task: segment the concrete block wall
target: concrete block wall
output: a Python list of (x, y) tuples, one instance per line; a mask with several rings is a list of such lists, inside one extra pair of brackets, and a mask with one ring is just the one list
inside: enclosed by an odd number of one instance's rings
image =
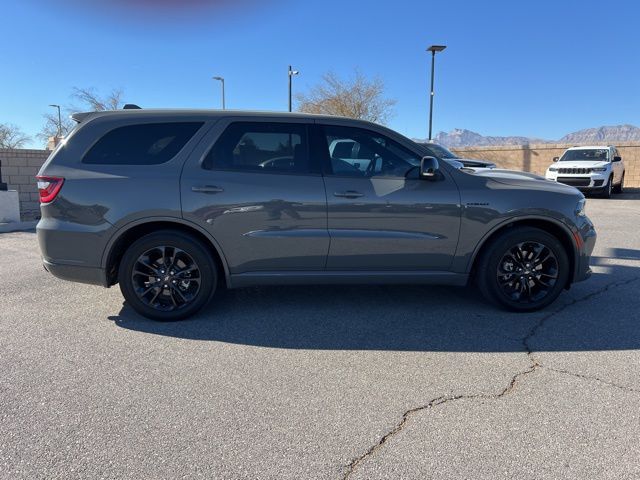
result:
[[(2, 164), (2, 181), (8, 184), (9, 188), (19, 192), (21, 214), (22, 220), (32, 220), (39, 217), (39, 198), (35, 178), (36, 174), (51, 152), (47, 150), (7, 149), (0, 149), (0, 160)], [(565, 149), (574, 145), (558, 144), (535, 144), (522, 146), (500, 146), (452, 148), (460, 157), (490, 160), (504, 168), (528, 171), (543, 175), (554, 157), (561, 156)], [(616, 144), (626, 165), (626, 186), (632, 188), (640, 188), (640, 142)]]
[[(510, 169), (527, 171), (544, 175), (548, 166), (552, 163), (554, 157), (560, 157), (566, 149), (575, 145), (561, 144), (530, 144), (532, 145), (472, 147), (463, 147), (451, 149), (462, 158), (484, 159), (495, 162), (500, 167)], [(626, 170), (625, 179), (625, 186), (631, 188), (640, 188), (640, 141), (615, 144), (624, 160)]]
[(0, 149), (0, 161), (2, 165), (2, 181), (8, 184), (9, 190), (17, 190), (19, 193), (21, 216), (23, 221), (36, 219), (40, 215), (39, 204), (39, 197), (35, 177), (40, 168), (51, 152), (46, 150), (10, 149)]

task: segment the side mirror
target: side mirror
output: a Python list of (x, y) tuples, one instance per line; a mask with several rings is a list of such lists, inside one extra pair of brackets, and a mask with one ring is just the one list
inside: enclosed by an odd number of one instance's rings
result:
[(559, 157), (553, 157), (553, 162), (557, 162), (559, 161)]
[(613, 159), (613, 162), (619, 162), (623, 159), (619, 156), (615, 156)]
[(420, 172), (420, 177), (427, 179), (432, 179), (436, 174), (439, 168), (438, 160), (434, 157), (426, 156), (421, 159)]

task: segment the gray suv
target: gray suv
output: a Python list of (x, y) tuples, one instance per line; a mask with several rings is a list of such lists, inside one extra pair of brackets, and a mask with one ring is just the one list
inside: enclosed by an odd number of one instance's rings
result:
[(472, 281), (488, 299), (511, 310), (530, 311), (545, 307), (574, 282), (586, 279), (590, 275), (589, 260), (597, 236), (584, 211), (584, 197), (577, 189), (522, 172), (459, 170), (433, 157), (414, 142), (380, 125), (344, 118), (298, 114), (130, 109), (112, 112), (93, 112), (72, 115), (78, 126), (46, 161), (38, 175), (42, 216), (36, 229), (46, 270), (59, 278), (109, 287), (117, 283), (129, 305), (144, 316), (164, 321), (189, 317), (208, 303), (217, 289), (280, 284), (378, 284), (405, 283), (465, 285)]

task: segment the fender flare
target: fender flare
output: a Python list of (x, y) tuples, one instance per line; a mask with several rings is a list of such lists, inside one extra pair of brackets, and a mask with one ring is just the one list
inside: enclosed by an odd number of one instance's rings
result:
[(555, 218), (541, 215), (523, 215), (503, 220), (488, 231), (477, 244), (469, 261), (466, 267), (466, 273), (470, 273), (473, 266), (479, 254), (491, 237), (500, 230), (505, 228), (510, 224), (529, 220), (540, 221), (551, 223), (560, 228), (566, 235), (572, 245), (573, 255), (573, 271), (570, 279), (572, 283), (576, 275), (579, 264), (579, 249), (576, 244), (576, 240), (575, 235), (580, 235), (577, 231), (573, 232), (571, 228), (565, 223)]
[(208, 239), (221, 260), (224, 273), (227, 284), (230, 284), (230, 273), (227, 260), (218, 241), (205, 229), (194, 223), (179, 217), (163, 216), (155, 216), (151, 217), (146, 217), (128, 222), (117, 229), (111, 236), (104, 248), (101, 260), (101, 267), (105, 272), (113, 247), (120, 238), (133, 228), (141, 225), (158, 222), (165, 222), (178, 224), (195, 230)]

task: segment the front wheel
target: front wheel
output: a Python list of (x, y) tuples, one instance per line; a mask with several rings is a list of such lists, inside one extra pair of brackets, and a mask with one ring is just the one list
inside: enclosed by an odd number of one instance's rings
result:
[(118, 275), (120, 287), (123, 295), (132, 308), (145, 317), (164, 321), (179, 320), (192, 315), (202, 308), (211, 298), (217, 285), (217, 272), (213, 259), (205, 246), (195, 238), (181, 232), (166, 230), (149, 234), (134, 242), (126, 251), (121, 261)]
[(613, 176), (610, 176), (607, 183), (604, 188), (602, 193), (602, 197), (607, 199), (611, 198), (611, 197), (613, 190)]
[(565, 249), (557, 238), (543, 230), (530, 227), (516, 227), (492, 241), (482, 253), (476, 273), (476, 282), (480, 290), (487, 299), (510, 310), (523, 312), (539, 310), (552, 303), (560, 294), (568, 282), (570, 264)]

